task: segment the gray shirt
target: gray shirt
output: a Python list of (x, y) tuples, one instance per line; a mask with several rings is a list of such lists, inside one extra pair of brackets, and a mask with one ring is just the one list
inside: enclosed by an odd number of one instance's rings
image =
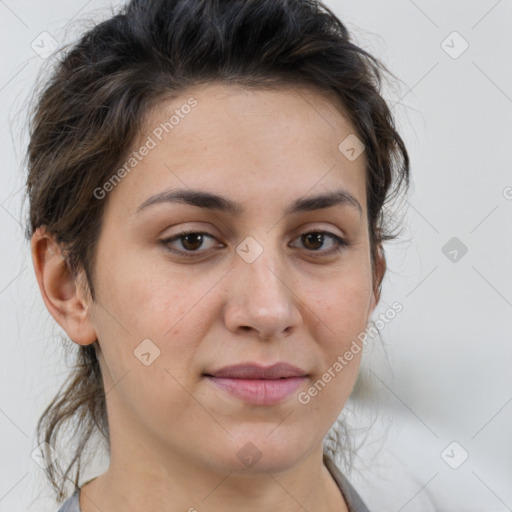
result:
[[(326, 466), (336, 482), (346, 502), (349, 512), (370, 512), (358, 494), (347, 479), (341, 472), (331, 459), (324, 454), (324, 462)], [(79, 493), (80, 489), (76, 489), (73, 495), (66, 500), (58, 512), (81, 512), (79, 504)]]

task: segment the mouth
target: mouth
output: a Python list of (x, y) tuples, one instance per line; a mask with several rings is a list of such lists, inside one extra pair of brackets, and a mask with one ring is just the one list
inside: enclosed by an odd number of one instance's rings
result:
[(287, 363), (278, 363), (265, 367), (253, 362), (225, 367), (202, 375), (218, 389), (246, 403), (254, 405), (274, 405), (283, 402), (302, 386), (308, 380), (308, 374), (302, 369)]

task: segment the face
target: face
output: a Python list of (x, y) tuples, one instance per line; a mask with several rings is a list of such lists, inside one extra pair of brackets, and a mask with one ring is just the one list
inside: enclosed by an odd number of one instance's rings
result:
[[(141, 446), (155, 459), (172, 455), (202, 466), (225, 470), (276, 471), (293, 466), (322, 444), (323, 438), (338, 416), (355, 383), (361, 354), (352, 343), (365, 328), (375, 303), (366, 208), (365, 156), (350, 160), (337, 147), (355, 130), (324, 95), (304, 89), (289, 88), (267, 91), (211, 84), (191, 89), (178, 98), (160, 103), (148, 113), (145, 126), (132, 149), (138, 152), (114, 187), (100, 200), (107, 201), (97, 251), (94, 274), (96, 301), (90, 304), (90, 322), (98, 339), (108, 407), (112, 443)], [(220, 372), (225, 366), (253, 364), (265, 368), (278, 362), (294, 366), (297, 372), (278, 367), (272, 375)], [(331, 201), (310, 201), (314, 197), (331, 193)], [(246, 456), (260, 459), (253, 467)], [(350, 361), (343, 355), (352, 350)]]

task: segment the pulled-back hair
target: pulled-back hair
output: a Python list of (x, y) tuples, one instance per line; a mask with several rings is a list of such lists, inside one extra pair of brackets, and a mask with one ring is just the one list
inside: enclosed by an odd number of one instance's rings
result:
[[(178, 96), (192, 86), (216, 82), (260, 89), (302, 85), (310, 87), (338, 101), (365, 147), (368, 224), (372, 261), (374, 265), (379, 243), (397, 237), (389, 229), (384, 207), (409, 181), (409, 158), (403, 141), (396, 130), (391, 110), (381, 95), (382, 75), (389, 72), (381, 62), (353, 43), (345, 25), (321, 2), (312, 0), (132, 0), (117, 14), (87, 31), (77, 43), (63, 51), (31, 114), (27, 187), (30, 206), (26, 235), (29, 239), (38, 227), (43, 226), (64, 248), (70, 273), (75, 277), (83, 269), (93, 301), (95, 253), (106, 201), (95, 198), (94, 190), (106, 182), (124, 159), (141, 128), (146, 113), (158, 102)], [(45, 472), (60, 501), (64, 496), (64, 485), (75, 465), (74, 484), (78, 488), (82, 461), (82, 452), (95, 430), (109, 443), (109, 433), (102, 377), (96, 353), (98, 341), (86, 346), (77, 346), (68, 340), (76, 351), (76, 362), (67, 382), (43, 413), (37, 425), (38, 440), (55, 448), (61, 428), (76, 420), (78, 447), (67, 468), (61, 471), (56, 460)]]

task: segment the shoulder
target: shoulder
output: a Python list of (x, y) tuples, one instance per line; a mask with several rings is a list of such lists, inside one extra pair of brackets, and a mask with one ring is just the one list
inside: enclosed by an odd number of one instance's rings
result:
[(65, 501), (61, 507), (57, 512), (82, 512), (80, 511), (79, 500), (79, 489), (77, 489), (72, 496), (71, 496)]
[(345, 476), (328, 456), (324, 454), (324, 463), (336, 482), (344, 498), (350, 512), (370, 512), (369, 510), (357, 492)]

